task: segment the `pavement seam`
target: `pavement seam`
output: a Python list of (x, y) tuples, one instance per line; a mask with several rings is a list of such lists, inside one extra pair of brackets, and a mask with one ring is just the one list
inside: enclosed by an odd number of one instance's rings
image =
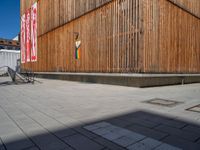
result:
[(35, 147), (36, 147), (40, 150), (40, 149), (32, 139), (28, 136), (18, 124), (10, 115), (10, 114), (7, 113), (7, 111), (5, 111), (3, 107), (0, 105), (0, 107), (8, 116), (15, 124), (22, 132), (26, 137), (28, 139), (33, 143)]
[[(54, 120), (55, 120), (65, 126), (67, 125), (61, 122), (55, 118), (43, 112), (39, 109), (26, 103), (25, 101), (24, 103), (33, 108), (37, 110), (41, 113), (47, 116), (48, 117), (49, 117)], [(90, 137), (85, 135), (86, 134), (83, 134), (79, 131), (74, 128), (72, 128), (68, 127), (71, 129), (75, 131), (76, 132), (77, 132), (83, 136), (88, 138), (94, 142), (97, 143), (102, 146), (105, 147), (105, 145), (103, 145), (97, 141)], [(81, 128), (85, 130), (83, 127), (82, 128), (81, 126), (84, 126), (85, 123), (81, 125), (80, 126)], [(27, 117), (27, 114), (22, 110), (21, 111), (26, 114)], [(125, 148), (118, 145), (116, 146), (118, 146), (122, 148)], [(31, 118), (34, 122), (36, 120), (34, 120)], [(115, 143), (112, 142), (112, 143), (116, 145)], [(44, 128), (41, 124), (40, 125)], [(36, 122), (38, 123), (37, 120)], [(69, 146), (68, 143), (67, 145)], [(28, 117), (30, 117), (29, 115)]]
[[(57, 138), (71, 148), (75, 150), (72, 146), (68, 144), (61, 138), (55, 135), (55, 134), (45, 127), (40, 123), (32, 117), (23, 111), (21, 110), (24, 114), (38, 124), (43, 128), (49, 132), (51, 134)], [(65, 149), (65, 148), (64, 147), (64, 149)]]

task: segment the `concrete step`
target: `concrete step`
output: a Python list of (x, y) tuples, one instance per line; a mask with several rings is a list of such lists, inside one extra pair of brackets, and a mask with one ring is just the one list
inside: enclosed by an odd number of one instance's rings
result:
[(195, 83), (200, 83), (200, 74), (128, 74), (108, 73), (72, 73), (52, 72), (38, 72), (34, 74), (39, 78), (55, 79), (73, 81), (81, 82), (96, 83), (102, 84), (119, 85), (123, 86), (140, 87), (142, 88), (145, 87), (163, 86), (170, 85), (188, 84)]

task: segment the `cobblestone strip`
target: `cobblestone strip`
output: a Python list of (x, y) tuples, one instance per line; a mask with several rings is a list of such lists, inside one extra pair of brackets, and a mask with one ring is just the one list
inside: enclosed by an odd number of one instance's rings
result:
[(181, 150), (181, 149), (162, 142), (145, 136), (120, 127), (118, 127), (106, 122), (101, 122), (99, 123), (98, 123), (90, 125), (84, 127), (85, 129), (98, 135), (110, 141), (128, 149), (129, 150), (171, 150)]

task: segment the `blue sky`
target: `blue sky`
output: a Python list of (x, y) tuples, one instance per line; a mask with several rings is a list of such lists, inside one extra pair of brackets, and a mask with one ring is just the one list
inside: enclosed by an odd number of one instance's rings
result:
[(20, 32), (20, 0), (0, 0), (0, 38), (12, 39), (13, 38)]

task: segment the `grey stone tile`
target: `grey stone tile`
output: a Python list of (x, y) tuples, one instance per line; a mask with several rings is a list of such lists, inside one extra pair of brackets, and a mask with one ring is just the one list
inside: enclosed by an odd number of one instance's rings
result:
[(85, 126), (84, 128), (90, 131), (91, 131), (101, 128), (99, 126), (91, 125), (87, 125), (89, 126)]
[(125, 136), (132, 135), (133, 132), (123, 128), (118, 128), (114, 130), (111, 131), (122, 136)]
[(162, 131), (171, 135), (175, 135), (181, 138), (182, 138), (192, 141), (196, 141), (200, 136), (200, 134), (190, 133), (192, 132), (186, 132), (186, 131), (175, 128), (170, 127), (165, 125), (161, 125), (161, 126), (154, 128), (157, 130)]
[(78, 133), (71, 129), (66, 128), (68, 129), (62, 129), (58, 131), (54, 131), (53, 133), (58, 137), (61, 138), (69, 136), (76, 134)]
[(147, 120), (139, 119), (141, 118), (129, 117), (121, 117), (122, 120), (126, 120), (126, 121), (131, 123), (132, 124), (136, 124), (150, 128), (151, 128), (155, 127), (159, 125), (159, 123), (152, 122)]
[(63, 142), (54, 136), (50, 134), (46, 133), (47, 134), (43, 134), (32, 137), (31, 138), (38, 147), (43, 150), (47, 150), (62, 149), (69, 147)]
[(123, 128), (116, 126), (115, 126), (111, 124), (109, 124), (111, 125), (103, 128), (109, 131), (114, 132), (120, 130), (124, 129)]
[(101, 144), (102, 145), (103, 145), (111, 150), (124, 150), (126, 149), (122, 147), (104, 138), (100, 137), (96, 138), (93, 140)]
[(163, 144), (159, 146), (154, 150), (183, 150), (181, 148), (175, 147), (171, 145), (167, 144)]
[(21, 119), (16, 119), (16, 121), (20, 127), (25, 128), (35, 128), (35, 126), (38, 126), (38, 123), (37, 123), (27, 116), (25, 118)]
[(125, 127), (131, 125), (132, 123), (125, 120), (115, 119), (110, 119), (112, 120), (108, 120), (106, 121), (116, 126), (123, 127)]
[(110, 124), (110, 125), (103, 128), (100, 128), (92, 131), (92, 132), (101, 136), (102, 136), (102, 137), (114, 142), (115, 143), (123, 147), (125, 147), (136, 142), (141, 140), (145, 138), (146, 137), (142, 135), (128, 130), (123, 128), (118, 127)]
[(118, 133), (113, 132), (109, 132), (109, 133), (103, 135), (103, 137), (107, 139), (112, 141), (121, 137), (122, 137), (122, 135)]
[(151, 138), (159, 140), (162, 139), (168, 135), (167, 133), (160, 132), (153, 129), (151, 129), (144, 127), (136, 125), (131, 125), (133, 126), (129, 126), (128, 129), (130, 129), (130, 130), (135, 132), (139, 134), (141, 134), (147, 137), (151, 137)]
[(60, 149), (63, 150), (74, 150), (70, 147), (66, 147), (68, 148)]
[[(90, 116), (95, 120), (92, 121), (97, 121), (97, 119), (104, 119), (110, 116), (114, 116), (116, 118), (127, 116), (126, 112), (130, 112), (130, 118), (137, 118), (136, 121), (131, 123), (125, 120), (117, 121), (120, 119), (113, 119), (113, 117), (109, 118), (111, 124), (122, 127), (133, 126), (132, 131), (157, 139), (162, 139), (168, 134), (150, 129), (155, 124), (159, 124), (161, 123), (176, 128), (182, 128), (186, 132), (197, 134), (196, 128), (183, 128), (184, 122), (176, 120), (172, 120), (171, 117), (177, 117), (188, 119), (198, 123), (198, 121), (194, 118), (199, 118), (199, 114), (191, 113), (182, 110), (184, 109), (188, 101), (193, 104), (199, 103), (200, 92), (199, 90), (200, 84), (196, 84), (192, 85), (163, 87), (143, 89), (125, 87), (101, 85), (82, 84), (70, 82), (43, 80), (43, 84), (27, 85), (23, 85), (0, 87), (0, 105), (9, 112), (10, 116), (17, 119), (19, 125), (28, 136), (33, 140), (32, 132), (35, 136), (35, 129), (39, 136), (45, 130), (44, 127), (49, 130), (52, 127), (59, 127), (59, 125), (55, 123), (49, 119), (42, 120), (44, 117), (38, 117), (38, 112), (34, 116), (37, 123), (23, 116), (20, 112), (16, 110), (16, 106), (25, 113), (30, 114), (35, 111), (40, 111), (40, 112), (48, 115), (62, 123), (73, 127), (74, 124), (79, 126), (81, 122), (91, 124), (85, 120)], [(143, 103), (139, 103), (143, 100), (161, 96), (164, 98), (171, 97), (174, 99), (181, 99), (185, 101), (183, 105), (176, 108), (165, 109), (159, 110), (155, 110), (155, 107), (145, 107)], [(0, 110), (0, 136), (5, 135), (6, 136), (17, 132), (20, 130), (16, 126), (2, 110)], [(98, 140), (97, 142), (106, 146), (111, 150), (124, 149), (118, 145), (91, 132), (84, 129), (79, 128), (78, 132), (85, 135), (93, 140)], [(188, 149), (195, 149), (194, 145), (199, 146), (199, 141), (195, 143), (184, 140), (179, 137), (177, 137), (172, 140), (178, 145), (182, 145)], [(49, 142), (42, 141), (42, 137), (40, 141), (47, 145), (53, 143), (54, 140), (46, 140)], [(145, 128), (138, 120), (148, 123)], [(60, 133), (56, 136), (63, 137), (63, 133)], [(61, 147), (61, 149), (69, 149), (66, 147)], [(75, 96), (74, 91), (79, 91)], [(124, 136), (124, 131), (120, 133)], [(152, 111), (157, 112), (153, 115)], [(187, 147), (188, 144), (192, 147)], [(176, 146), (173, 142), (172, 145)], [(165, 117), (169, 115), (170, 117)], [(68, 132), (66, 134), (68, 137)], [(199, 150), (200, 148), (196, 147)]]
[(185, 150), (198, 150), (200, 149), (200, 145), (194, 143), (187, 140), (185, 140), (179, 137), (175, 136), (169, 136), (167, 137), (161, 141), (168, 144), (169, 144), (182, 149)]
[(104, 150), (112, 150), (108, 148), (103, 148), (105, 149), (101, 149)]
[(127, 147), (135, 143), (136, 143), (142, 139), (140, 138), (128, 137), (124, 136), (126, 137), (117, 138), (119, 139), (114, 140), (114, 144), (115, 143), (123, 147)]
[(196, 133), (200, 134), (200, 126), (189, 125), (183, 128), (184, 132), (185, 131), (191, 132), (196, 134)]
[(101, 128), (107, 127), (112, 125), (106, 122), (100, 122), (95, 124), (94, 125)]
[(88, 150), (86, 149), (91, 150), (89, 149), (94, 150), (99, 150), (103, 149), (103, 146), (102, 146), (86, 137), (80, 134), (78, 134), (64, 138), (64, 141), (71, 146), (77, 150), (84, 150), (82, 149)]
[(150, 150), (154, 149), (160, 145), (162, 144), (162, 143), (156, 140), (149, 138), (147, 138), (139, 142), (128, 147), (127, 148), (127, 149), (132, 150)]
[(131, 131), (125, 129), (109, 124), (107, 126), (100, 128), (97, 129), (92, 131), (94, 133), (110, 140), (124, 136), (129, 135), (133, 134), (132, 133)]
[[(19, 119), (16, 120), (17, 122), (21, 127), (26, 134), (36, 143), (39, 148), (44, 150), (57, 149), (61, 149), (69, 147), (66, 144), (60, 140), (55, 136), (51, 134), (45, 129), (37, 123), (27, 116), (25, 116), (23, 120)], [(65, 132), (61, 132), (63, 133), (57, 133), (58, 135), (65, 134), (67, 133)], [(30, 126), (30, 127), (25, 124), (29, 123), (27, 124), (33, 123)]]
[(25, 150), (38, 150), (40, 149), (36, 147), (32, 147), (27, 149)]
[(98, 129), (93, 131), (94, 133), (98, 135), (102, 135), (106, 134), (110, 132), (111, 131), (105, 128), (100, 128)]
[(74, 127), (76, 128), (72, 128), (79, 133), (80, 133), (85, 136), (91, 139), (97, 138), (98, 136), (98, 135), (93, 133), (93, 132), (87, 130), (81, 127)]
[(0, 150), (6, 150), (4, 146), (0, 146)]
[(186, 123), (182, 121), (176, 120), (166, 117), (164, 117), (156, 115), (144, 113), (142, 114), (143, 113), (134, 115), (134, 117), (139, 117), (140, 119), (147, 120), (150, 122), (153, 122), (157, 124), (157, 125), (162, 124), (164, 124), (172, 127), (181, 128), (185, 126), (186, 124)]
[(196, 144), (200, 145), (200, 138), (196, 143)]
[(83, 127), (86, 129), (91, 131), (96, 130), (100, 128), (104, 128), (110, 126), (110, 124), (106, 122), (101, 122), (97, 123)]
[(135, 141), (139, 141), (146, 138), (145, 136), (137, 133), (133, 133), (129, 135), (125, 135), (125, 137), (127, 137)]
[(176, 120), (165, 120), (167, 121), (164, 121), (161, 123), (172, 127), (178, 128), (181, 128), (185, 126), (187, 124), (185, 122)]
[(5, 123), (1, 123), (0, 126), (0, 133), (1, 137), (4, 136), (6, 136), (11, 134), (20, 133), (18, 132), (22, 133), (18, 127), (14, 124), (11, 122), (3, 122)]
[(141, 140), (145, 138), (145, 136), (134, 132), (133, 132), (130, 134), (125, 135), (125, 136), (134, 140), (137, 141)]
[(28, 148), (34, 146), (34, 145), (30, 140), (26, 139), (18, 139), (20, 140), (17, 139), (9, 142), (4, 142), (5, 146), (7, 150), (19, 150)]

